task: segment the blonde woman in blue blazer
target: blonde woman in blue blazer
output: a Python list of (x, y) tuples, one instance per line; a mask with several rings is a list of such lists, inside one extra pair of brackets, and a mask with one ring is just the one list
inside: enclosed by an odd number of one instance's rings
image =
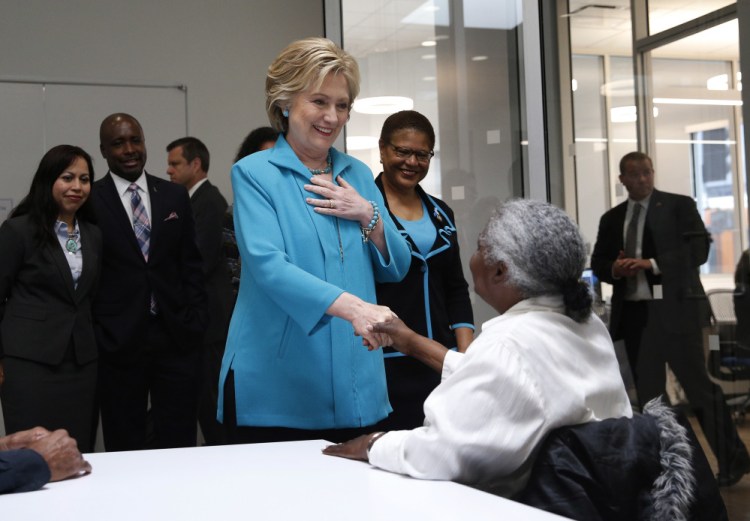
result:
[(370, 169), (358, 160), (331, 148), (349, 116), (351, 105), (359, 89), (359, 73), (355, 59), (325, 38), (310, 38), (290, 44), (269, 68), (266, 84), (268, 118), (280, 135), (274, 148), (243, 158), (232, 170), (235, 230), (243, 266), (237, 303), (232, 318), (220, 377), (219, 418), (227, 427), (229, 442), (241, 443), (309, 439), (345, 440), (352, 434), (385, 418), (391, 410), (387, 395), (382, 351), (373, 349), (390, 341), (387, 336), (373, 334), (369, 326), (395, 318), (389, 308), (375, 304), (375, 282), (398, 282), (410, 267), (410, 249), (391, 221)]

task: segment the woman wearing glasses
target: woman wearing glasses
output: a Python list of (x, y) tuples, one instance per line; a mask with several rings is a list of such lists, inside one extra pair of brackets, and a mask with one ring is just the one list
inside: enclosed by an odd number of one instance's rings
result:
[[(383, 195), (390, 215), (399, 230), (411, 244), (412, 253), (410, 270), (404, 279), (397, 283), (380, 283), (376, 285), (378, 303), (389, 307), (411, 328), (449, 348), (465, 351), (473, 337), (473, 317), (467, 283), (463, 275), (453, 211), (441, 200), (426, 193), (418, 183), (426, 176), (434, 153), (435, 135), (432, 125), (426, 117), (418, 112), (409, 110), (395, 113), (387, 118), (382, 128), (379, 144), (383, 172), (376, 178), (376, 183)], [(385, 421), (389, 430), (411, 429), (423, 425), (423, 401), (440, 382), (440, 376), (421, 363), (390, 348), (385, 348), (386, 372), (389, 396), (394, 411)]]

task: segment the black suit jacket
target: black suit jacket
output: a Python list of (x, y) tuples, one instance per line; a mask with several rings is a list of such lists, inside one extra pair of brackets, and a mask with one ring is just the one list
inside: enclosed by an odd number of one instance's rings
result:
[[(642, 246), (642, 257), (656, 259), (661, 275), (655, 275), (650, 270), (645, 273), (652, 292), (655, 285), (662, 285), (663, 298), (658, 307), (660, 315), (652, 318), (661, 321), (667, 330), (681, 331), (686, 324), (702, 325), (707, 316), (707, 301), (700, 281), (698, 267), (707, 261), (710, 244), (710, 236), (706, 230), (692, 198), (686, 196), (654, 190), (651, 196), (645, 222)], [(613, 335), (617, 335), (626, 288), (626, 278), (614, 279), (612, 275), (612, 265), (624, 247), (624, 225), (627, 209), (627, 200), (604, 214), (601, 219), (591, 262), (594, 272), (599, 279), (613, 285), (613, 290), (610, 329)]]
[(151, 208), (151, 229), (149, 259), (145, 260), (138, 245), (133, 228), (116, 189), (112, 176), (109, 172), (105, 177), (94, 184), (92, 194), (103, 239), (102, 270), (99, 290), (94, 307), (95, 329), (99, 348), (108, 352), (119, 352), (124, 356), (134, 355), (137, 348), (144, 343), (150, 317), (150, 298), (153, 293), (161, 316), (176, 348), (189, 349), (200, 346), (207, 323), (207, 306), (201, 258), (196, 245), (192, 208), (185, 188), (162, 179), (146, 174)]
[(100, 272), (102, 243), (99, 229), (93, 224), (80, 220), (79, 225), (83, 261), (82, 272), (76, 288), (64, 252), (57, 241), (39, 244), (36, 237), (35, 226), (26, 214), (6, 221), (0, 228), (0, 334), (0, 356), (7, 355), (54, 365), (61, 363), (72, 338), (77, 361), (82, 364), (96, 359), (97, 351), (92, 324), (91, 307)]
[(210, 319), (204, 342), (216, 342), (225, 341), (233, 302), (232, 288), (225, 254), (223, 237), (225, 213), (228, 205), (225, 199), (216, 187), (207, 180), (194, 192), (190, 199), (194, 213), (197, 245), (203, 259), (203, 268), (207, 286)]

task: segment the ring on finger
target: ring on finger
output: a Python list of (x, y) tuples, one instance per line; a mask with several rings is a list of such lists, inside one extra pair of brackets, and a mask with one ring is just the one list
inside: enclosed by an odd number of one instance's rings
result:
[(330, 199), (329, 202), (329, 208), (331, 209), (335, 209), (335, 203), (333, 199)]

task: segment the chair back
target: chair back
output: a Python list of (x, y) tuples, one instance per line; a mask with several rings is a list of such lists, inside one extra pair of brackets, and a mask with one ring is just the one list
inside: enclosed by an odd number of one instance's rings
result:
[(710, 290), (706, 294), (707, 298), (709, 302), (714, 323), (716, 326), (735, 325), (738, 321), (735, 313), (734, 298), (735, 290), (722, 288)]
[[(648, 403), (643, 414), (637, 414), (632, 418), (617, 418), (556, 429), (547, 438), (538, 452), (527, 486), (515, 500), (569, 518), (589, 521), (650, 520), (727, 519), (726, 511), (715, 480), (691, 430), (680, 424), (674, 413), (658, 398)], [(702, 482), (697, 485), (696, 468)]]

